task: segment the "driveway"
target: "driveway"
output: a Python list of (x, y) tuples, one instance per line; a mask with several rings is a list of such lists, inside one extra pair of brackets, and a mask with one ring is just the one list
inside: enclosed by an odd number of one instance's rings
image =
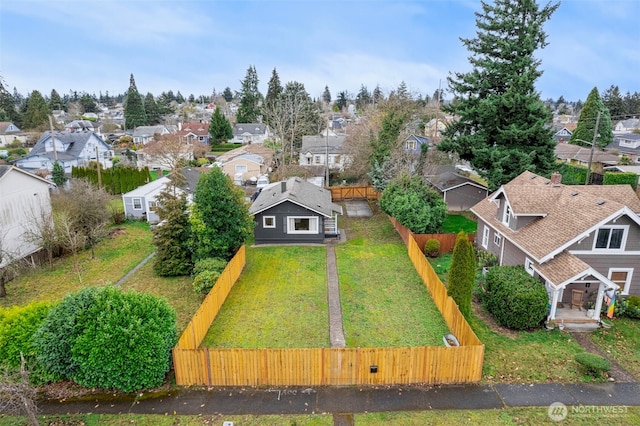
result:
[(348, 217), (370, 217), (374, 215), (371, 209), (367, 200), (345, 200), (344, 203), (346, 209), (346, 213)]

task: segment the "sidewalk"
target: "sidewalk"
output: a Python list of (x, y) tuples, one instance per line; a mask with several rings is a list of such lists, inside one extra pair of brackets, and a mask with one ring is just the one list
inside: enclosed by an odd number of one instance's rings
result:
[(185, 415), (208, 414), (247, 415), (336, 413), (354, 413), (396, 411), (468, 409), (497, 409), (511, 407), (546, 407), (555, 402), (561, 402), (567, 405), (595, 405), (640, 406), (640, 383), (564, 384), (553, 384), (420, 386), (368, 387), (336, 387), (238, 388), (188, 389), (159, 394), (145, 393), (115, 398), (111, 395), (100, 397), (84, 397), (79, 401), (41, 401), (38, 405), (40, 414), (88, 413), (115, 414), (125, 413), (148, 414), (172, 414)]

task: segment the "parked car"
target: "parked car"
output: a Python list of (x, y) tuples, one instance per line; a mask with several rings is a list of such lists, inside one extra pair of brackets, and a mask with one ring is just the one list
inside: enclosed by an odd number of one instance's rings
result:
[(263, 188), (268, 185), (269, 185), (270, 181), (267, 175), (260, 175), (258, 178), (256, 185), (256, 188), (259, 189)]

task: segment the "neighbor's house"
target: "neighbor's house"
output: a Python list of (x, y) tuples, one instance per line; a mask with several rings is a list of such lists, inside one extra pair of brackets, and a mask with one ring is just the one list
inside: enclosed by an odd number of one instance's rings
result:
[(150, 142), (155, 140), (156, 135), (164, 136), (171, 133), (167, 126), (161, 125), (155, 126), (140, 126), (135, 128), (132, 136), (134, 144), (139, 145), (144, 145)]
[(634, 133), (627, 134), (614, 136), (613, 141), (604, 148), (605, 150), (619, 154), (621, 156), (625, 156), (631, 159), (635, 163), (640, 163), (640, 134)]
[(403, 141), (402, 146), (404, 152), (408, 154), (418, 155), (424, 150), (426, 151), (430, 145), (429, 138), (415, 134), (411, 134)]
[(94, 132), (88, 131), (73, 132), (66, 131), (62, 132), (54, 132), (52, 137), (51, 132), (45, 132), (26, 157), (15, 160), (14, 164), (18, 167), (28, 171), (45, 170), (52, 171), (54, 162), (58, 161), (63, 167), (66, 174), (70, 174), (73, 166), (87, 166), (92, 161), (99, 161), (103, 168), (111, 168), (114, 154), (110, 145)]
[(233, 132), (233, 138), (229, 142), (233, 143), (252, 144), (262, 144), (265, 140), (269, 138), (270, 131), (267, 125), (262, 123), (240, 123), (234, 125), (232, 130)]
[(558, 144), (568, 143), (572, 135), (572, 131), (565, 126), (566, 127), (563, 127), (555, 133), (554, 133), (553, 137), (556, 141)]
[(350, 161), (350, 157), (345, 151), (344, 144), (347, 136), (342, 135), (336, 135), (326, 131), (325, 135), (303, 136), (299, 157), (299, 165), (304, 167), (311, 166), (321, 166), (314, 169), (320, 169), (326, 167), (335, 170), (343, 171)]
[[(159, 218), (156, 211), (158, 195), (163, 191), (170, 180), (169, 176), (163, 176), (122, 195), (125, 217), (133, 219), (146, 220), (150, 223), (154, 224), (159, 222)], [(181, 187), (181, 190), (186, 192), (188, 202), (190, 202), (194, 191), (201, 173), (197, 169), (185, 168), (181, 170), (185, 178), (186, 182), (185, 186)]]
[(449, 211), (466, 211), (488, 196), (488, 188), (475, 181), (459, 174), (450, 171), (446, 171), (426, 178), (427, 182), (442, 195)]
[(615, 125), (612, 132), (616, 135), (628, 134), (638, 130), (640, 130), (640, 119), (636, 118), (632, 118), (620, 121)]
[(254, 229), (255, 244), (300, 243), (323, 243), (326, 236), (338, 236), (337, 215), (342, 213), (342, 207), (332, 202), (330, 191), (319, 187), (300, 178), (294, 177), (285, 181), (277, 182), (263, 188), (251, 206), (249, 211), (253, 214), (256, 225)]
[(10, 145), (16, 140), (22, 143), (26, 142), (27, 138), (16, 125), (11, 122), (0, 122), (0, 147), (6, 146)]
[(36, 231), (35, 220), (51, 220), (51, 213), (50, 188), (55, 186), (53, 183), (19, 168), (7, 165), (0, 165), (0, 269), (13, 260), (21, 259), (38, 251), (42, 248), (27, 236)]
[(474, 206), (471, 210), (478, 218), (478, 242), (481, 247), (497, 256), (499, 265), (523, 265), (527, 272), (545, 284), (549, 297), (548, 320), (554, 322), (565, 315), (571, 305), (573, 289), (585, 303), (591, 301), (596, 305), (594, 317), (583, 321), (598, 321), (606, 290), (618, 288), (623, 295), (640, 295), (640, 202), (630, 185), (588, 186), (561, 185), (561, 175), (555, 173), (550, 180), (526, 171), (510, 182), (502, 186), (489, 197)]
[(210, 139), (209, 128), (209, 122), (186, 122), (188, 123), (179, 124), (179, 129), (177, 134), (181, 141), (191, 145), (195, 142), (199, 142), (204, 144), (208, 144)]
[(245, 152), (222, 163), (223, 172), (239, 183), (246, 181), (252, 178), (256, 178), (268, 172), (268, 167), (264, 159), (261, 155)]
[(591, 163), (592, 172), (603, 174), (604, 167), (618, 164), (620, 160), (618, 156), (595, 148), (592, 153), (591, 147), (586, 148), (581, 146), (568, 143), (560, 143), (555, 146), (554, 151), (556, 159), (569, 164), (587, 167)]

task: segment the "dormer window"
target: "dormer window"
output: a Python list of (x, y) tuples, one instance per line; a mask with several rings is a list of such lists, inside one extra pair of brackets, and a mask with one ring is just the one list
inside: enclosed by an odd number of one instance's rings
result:
[(505, 207), (503, 219), (502, 220), (505, 225), (509, 226), (511, 213), (511, 210), (509, 205), (505, 203)]
[(627, 227), (605, 227), (598, 230), (594, 245), (594, 249), (599, 250), (623, 250), (626, 242)]

